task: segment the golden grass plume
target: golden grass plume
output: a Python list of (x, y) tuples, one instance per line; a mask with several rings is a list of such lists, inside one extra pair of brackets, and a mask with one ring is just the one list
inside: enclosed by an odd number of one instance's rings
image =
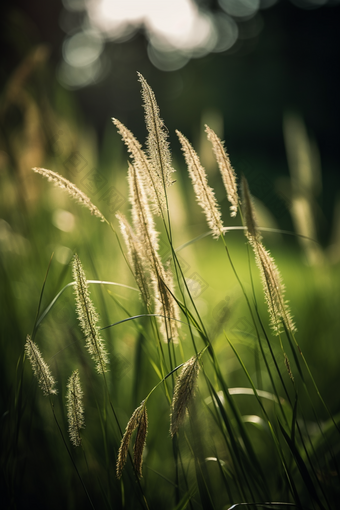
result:
[(270, 316), (271, 327), (276, 335), (279, 335), (282, 331), (284, 322), (286, 328), (291, 332), (295, 332), (296, 328), (291, 316), (287, 301), (285, 299), (285, 287), (282, 281), (281, 275), (277, 267), (273, 258), (265, 248), (261, 242), (257, 240), (251, 240), (250, 243), (254, 251), (256, 263), (260, 271), (263, 288)]
[(56, 172), (42, 168), (32, 168), (33, 171), (47, 178), (51, 182), (52, 182), (58, 187), (66, 190), (69, 195), (76, 201), (80, 204), (87, 208), (91, 213), (93, 215), (97, 217), (102, 221), (107, 223), (107, 220), (99, 210), (91, 201), (87, 196), (87, 195), (80, 190), (71, 182), (65, 178), (60, 175)]
[(202, 208), (206, 216), (207, 222), (212, 232), (214, 238), (218, 238), (222, 234), (224, 229), (218, 204), (212, 188), (208, 185), (206, 173), (201, 163), (197, 154), (185, 136), (176, 129), (176, 133), (180, 141), (188, 169), (193, 185), (198, 203)]
[(213, 130), (209, 126), (205, 125), (205, 131), (206, 131), (208, 140), (212, 143), (213, 150), (220, 170), (225, 188), (227, 193), (227, 197), (230, 204), (231, 217), (235, 217), (237, 213), (238, 206), (239, 200), (237, 189), (236, 175), (234, 170), (230, 162), (229, 156), (226, 151), (224, 146), (224, 142), (222, 142)]
[(153, 182), (157, 183), (157, 178), (161, 182), (164, 190), (164, 195), (166, 192), (166, 188), (173, 183), (171, 174), (175, 171), (171, 164), (171, 157), (169, 143), (167, 140), (167, 130), (160, 116), (159, 108), (153, 91), (143, 76), (137, 72), (142, 89), (142, 96), (145, 115), (145, 121), (148, 132), (147, 143), (147, 149), (151, 168), (154, 175)]
[(143, 261), (143, 265), (148, 268), (151, 278), (155, 303), (155, 313), (165, 316), (167, 318), (159, 318), (158, 321), (160, 325), (161, 332), (165, 341), (171, 340), (176, 341), (178, 337), (179, 317), (179, 311), (178, 306), (172, 295), (174, 290), (173, 278), (171, 269), (165, 270), (158, 252), (159, 247), (158, 240), (158, 234), (148, 203), (142, 180), (133, 165), (129, 164), (128, 178), (130, 193), (134, 231), (138, 233), (139, 243), (140, 248), (139, 253)]
[(164, 188), (162, 180), (159, 175), (155, 171), (149, 160), (143, 150), (141, 145), (131, 132), (117, 119), (113, 118), (112, 120), (123, 140), (133, 160), (133, 165), (139, 173), (144, 185), (146, 192), (151, 203), (151, 211), (159, 216), (166, 207), (166, 201)]

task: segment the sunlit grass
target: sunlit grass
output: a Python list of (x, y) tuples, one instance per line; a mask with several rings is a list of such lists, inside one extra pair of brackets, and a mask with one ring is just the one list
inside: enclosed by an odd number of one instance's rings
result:
[[(8, 176), (1, 193), (4, 214), (13, 226), (2, 223), (1, 265), (2, 279), (2, 381), (4, 406), (2, 428), (5, 447), (2, 454), (4, 479), (10, 508), (20, 508), (25, 497), (37, 507), (64, 508), (138, 508), (228, 508), (237, 503), (260, 503), (275, 501), (303, 508), (332, 508), (339, 495), (338, 451), (339, 433), (337, 429), (339, 406), (335, 389), (338, 362), (335, 331), (339, 331), (339, 269), (330, 265), (307, 266), (294, 238), (262, 232), (263, 240), (279, 268), (286, 287), (286, 294), (297, 328), (298, 349), (288, 327), (279, 338), (271, 334), (261, 278), (243, 231), (230, 231), (213, 241), (200, 210), (187, 207), (183, 190), (169, 188), (169, 216), (164, 202), (163, 216), (155, 221), (160, 232), (158, 267), (172, 257), (171, 268), (176, 284), (175, 297), (182, 313), (178, 344), (173, 342), (166, 327), (167, 343), (155, 317), (155, 305), (148, 306), (139, 299), (137, 285), (125, 260), (126, 254), (115, 216), (116, 209), (96, 194), (91, 199), (112, 225), (102, 223), (75, 204), (59, 190), (46, 183), (29, 182), (35, 198), (8, 215), (17, 189)], [(51, 308), (47, 308), (66, 285), (72, 282), (71, 257), (77, 252), (89, 282), (104, 281), (112, 284), (88, 283), (92, 300), (99, 316), (96, 325), (108, 351), (109, 371), (97, 373), (86, 348), (86, 340), (78, 323), (73, 284), (65, 288)], [(67, 384), (73, 371), (79, 370), (86, 427), (79, 430), (81, 446), (74, 448), (68, 437)], [(31, 334), (58, 385), (58, 396), (43, 397), (24, 352), (26, 334)], [(183, 406), (189, 408), (188, 416), (181, 409), (181, 423), (170, 432), (171, 410), (179, 407), (171, 398), (183, 363), (198, 355), (201, 367), (196, 391), (186, 382), (175, 394), (184, 395)], [(143, 424), (134, 454), (132, 447), (119, 471), (121, 481), (116, 478), (116, 463), (124, 429), (136, 409), (143, 409), (143, 401), (147, 398), (148, 432), (144, 449), (145, 424), (139, 412), (134, 430)], [(128, 190), (122, 176), (104, 185), (113, 187), (119, 208), (129, 215)], [(75, 175), (75, 186), (86, 187), (83, 175)], [(149, 115), (149, 137), (152, 121), (158, 115), (156, 107)], [(317, 394), (309, 369), (321, 393)], [(185, 209), (183, 221), (177, 210)], [(89, 305), (82, 312), (91, 315)], [(162, 315), (169, 313), (165, 303)], [(308, 362), (305, 366), (299, 348)], [(157, 144), (152, 151), (163, 151)], [(121, 162), (117, 160), (117, 169), (122, 170)], [(146, 274), (154, 270), (146, 265)]]

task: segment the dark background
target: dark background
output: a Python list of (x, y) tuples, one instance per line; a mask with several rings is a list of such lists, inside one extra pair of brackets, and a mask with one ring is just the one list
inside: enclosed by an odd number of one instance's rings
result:
[[(247, 173), (250, 165), (274, 182), (276, 176), (289, 175), (282, 131), (283, 113), (290, 111), (298, 113), (304, 120), (308, 130), (318, 144), (322, 167), (323, 191), (318, 200), (328, 223), (321, 233), (321, 240), (325, 243), (330, 235), (335, 201), (340, 182), (338, 167), (339, 157), (339, 95), (340, 83), (338, 70), (340, 49), (339, 38), (340, 5), (336, 1), (314, 9), (303, 9), (288, 1), (280, 1), (271, 7), (260, 11), (264, 27), (257, 37), (241, 39), (247, 22), (239, 23), (241, 37), (229, 51), (192, 60), (180, 71), (164, 72), (157, 69), (149, 61), (146, 50), (147, 42), (142, 29), (126, 43), (107, 43), (105, 50), (109, 66), (106, 74), (100, 82), (72, 92), (85, 122), (95, 128), (100, 146), (111, 117), (117, 117), (129, 126), (142, 141), (145, 136), (138, 83), (136, 77), (137, 69), (144, 75), (154, 90), (167, 126), (175, 153), (179, 151), (179, 145), (173, 133), (176, 127), (195, 140), (200, 133), (202, 112), (209, 109), (220, 109), (224, 120), (224, 136), (236, 170)], [(28, 2), (21, 0), (2, 7), (1, 25), (2, 53), (0, 73), (1, 91), (5, 88), (8, 78), (29, 51), (39, 44), (46, 43), (50, 51), (44, 87), (52, 91), (55, 86), (55, 72), (62, 58), (62, 45), (65, 35), (58, 23), (64, 6), (59, 0), (32, 0)], [(202, 2), (212, 9), (218, 9), (217, 2)]]

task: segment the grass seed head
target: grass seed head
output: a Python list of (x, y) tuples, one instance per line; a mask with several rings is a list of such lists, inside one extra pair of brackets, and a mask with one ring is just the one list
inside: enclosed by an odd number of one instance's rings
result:
[[(138, 232), (139, 244), (139, 253), (151, 276), (155, 305), (155, 313), (177, 319), (179, 318), (178, 306), (171, 294), (174, 286), (171, 270), (166, 271), (159, 255), (158, 233), (148, 204), (142, 180), (133, 165), (129, 164), (129, 172), (128, 177), (130, 192), (130, 199), (132, 207), (132, 214), (134, 227), (134, 231)], [(169, 319), (159, 318), (161, 328), (161, 332), (165, 341), (172, 340), (176, 340), (178, 336), (178, 322)]]
[(134, 461), (133, 459), (135, 469), (137, 474), (141, 479), (142, 476), (142, 472), (143, 454), (145, 446), (147, 433), (148, 423), (147, 411), (144, 405), (140, 415), (134, 447)]
[(57, 394), (57, 389), (55, 388), (56, 382), (51, 374), (50, 369), (46, 362), (44, 360), (36, 343), (32, 341), (30, 335), (27, 335), (26, 339), (25, 348), (25, 352), (30, 362), (35, 376), (38, 380), (38, 383), (44, 394), (46, 396), (53, 394)]
[[(131, 417), (128, 423), (119, 448), (116, 467), (116, 474), (118, 479), (121, 478), (122, 472), (127, 458), (131, 437), (134, 431), (140, 424), (142, 420), (146, 420), (147, 425), (147, 414), (143, 419), (145, 406), (144, 400), (140, 406), (136, 408)], [(145, 444), (145, 439), (146, 433), (143, 440)]]
[(197, 154), (185, 136), (180, 131), (176, 130), (179, 139), (182, 146), (182, 149), (193, 185), (197, 200), (199, 204), (202, 208), (207, 220), (208, 225), (212, 232), (214, 238), (218, 238), (222, 234), (224, 229), (218, 204), (212, 188), (208, 185), (206, 173), (201, 163)]
[(210, 127), (206, 125), (205, 128), (207, 135), (208, 140), (212, 143), (213, 149), (222, 177), (225, 188), (227, 193), (227, 197), (230, 204), (231, 217), (236, 217), (237, 211), (239, 200), (237, 189), (236, 175), (234, 170), (230, 162), (229, 156), (224, 148), (224, 144)]
[(164, 202), (166, 202), (166, 188), (173, 183), (172, 174), (175, 170), (171, 164), (171, 155), (168, 140), (167, 142), (168, 132), (163, 121), (160, 117), (160, 111), (153, 91), (143, 76), (139, 73), (137, 73), (142, 88), (141, 92), (145, 114), (145, 121), (148, 133), (147, 142), (146, 141), (150, 165), (153, 176), (152, 182), (156, 183), (158, 181), (163, 189)]
[(260, 241), (250, 237), (250, 243), (254, 251), (256, 263), (260, 271), (263, 288), (271, 320), (271, 326), (275, 334), (278, 335), (282, 332), (283, 323), (290, 332), (294, 332), (296, 329), (295, 325), (291, 316), (287, 301), (285, 299), (285, 288), (279, 271), (273, 258)]
[(172, 437), (175, 435), (183, 421), (187, 410), (193, 399), (199, 371), (199, 358), (195, 355), (185, 363), (175, 385), (171, 408), (170, 423), (170, 433)]
[(86, 339), (86, 346), (92, 358), (95, 362), (98, 373), (102, 374), (108, 371), (108, 355), (105, 349), (104, 342), (100, 337), (98, 323), (99, 318), (94, 306), (90, 298), (90, 294), (84, 270), (77, 254), (75, 253), (72, 264), (72, 269), (73, 277), (76, 283), (75, 288), (76, 302), (76, 306), (79, 322)]
[(141, 178), (147, 194), (151, 202), (151, 206), (152, 212), (158, 215), (166, 208), (166, 201), (163, 183), (159, 175), (155, 172), (154, 167), (150, 162), (143, 150), (141, 145), (131, 132), (119, 121), (116, 119), (111, 119), (117, 128), (133, 160), (133, 164), (138, 171)]
[(69, 427), (69, 431), (70, 439), (74, 446), (81, 446), (81, 439), (80, 430), (85, 427), (84, 411), (83, 402), (83, 393), (80, 382), (79, 371), (75, 370), (70, 377), (67, 386), (67, 392), (66, 396), (67, 402), (67, 412)]
[(87, 195), (80, 190), (72, 183), (65, 178), (60, 175), (56, 172), (42, 168), (33, 168), (32, 170), (37, 173), (42, 175), (52, 182), (58, 187), (62, 189), (65, 189), (70, 196), (79, 203), (88, 209), (91, 213), (93, 215), (99, 218), (103, 222), (108, 222), (103, 215), (95, 205), (91, 201), (87, 196)]

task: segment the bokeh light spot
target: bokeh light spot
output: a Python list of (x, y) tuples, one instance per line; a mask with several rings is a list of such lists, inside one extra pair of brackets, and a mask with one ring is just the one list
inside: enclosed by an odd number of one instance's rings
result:
[(257, 12), (260, 7), (260, 0), (218, 0), (221, 7), (226, 13), (232, 16), (240, 18), (245, 17), (253, 16)]
[(103, 49), (103, 41), (101, 37), (97, 32), (91, 31), (84, 31), (75, 34), (68, 38), (66, 40), (63, 45), (63, 54), (65, 61), (70, 65), (76, 67), (81, 67), (90, 65), (99, 57)]

